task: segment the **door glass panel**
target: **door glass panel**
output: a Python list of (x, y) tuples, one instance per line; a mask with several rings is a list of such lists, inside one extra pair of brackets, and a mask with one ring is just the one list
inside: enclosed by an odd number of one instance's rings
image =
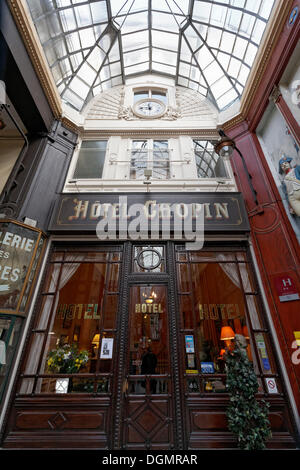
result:
[(130, 318), (129, 329), (129, 388), (127, 392), (137, 394), (144, 394), (167, 393), (168, 389), (168, 380), (163, 376), (169, 373), (168, 321), (167, 318), (167, 294), (165, 286), (155, 285), (148, 285), (146, 286), (135, 286), (131, 288)]

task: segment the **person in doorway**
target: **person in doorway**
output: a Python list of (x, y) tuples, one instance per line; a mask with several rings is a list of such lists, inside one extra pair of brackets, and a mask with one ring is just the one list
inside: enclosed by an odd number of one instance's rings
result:
[[(142, 357), (141, 374), (144, 375), (151, 375), (155, 374), (157, 364), (157, 360), (156, 356), (152, 351), (150, 347), (148, 347)], [(151, 393), (156, 393), (156, 380), (151, 379), (150, 382), (150, 387)]]

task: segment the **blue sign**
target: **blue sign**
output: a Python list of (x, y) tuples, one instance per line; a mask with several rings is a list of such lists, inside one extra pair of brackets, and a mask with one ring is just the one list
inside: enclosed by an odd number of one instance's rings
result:
[(214, 363), (212, 362), (201, 362), (201, 373), (206, 374), (214, 373), (215, 372), (214, 367)]
[(185, 337), (185, 341), (186, 353), (194, 353), (194, 339), (192, 335), (186, 335)]

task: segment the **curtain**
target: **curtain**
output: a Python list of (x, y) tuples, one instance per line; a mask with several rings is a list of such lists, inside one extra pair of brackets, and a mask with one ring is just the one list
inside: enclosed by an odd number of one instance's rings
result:
[[(220, 266), (225, 273), (236, 286), (241, 289), (240, 280), (238, 272), (238, 268), (236, 264), (228, 262), (227, 263), (219, 263)], [(247, 304), (252, 326), (254, 329), (258, 329), (261, 327), (256, 307), (254, 295), (246, 295)], [(245, 292), (252, 292), (253, 290), (251, 286), (250, 278), (248, 272), (246, 263), (239, 263), (239, 268), (243, 286)], [(216, 256), (218, 261), (226, 261), (232, 258), (230, 254), (217, 253)]]

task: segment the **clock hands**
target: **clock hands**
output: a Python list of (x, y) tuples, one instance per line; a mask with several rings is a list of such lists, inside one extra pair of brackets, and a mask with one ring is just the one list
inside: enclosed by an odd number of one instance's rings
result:
[(141, 103), (140, 103), (137, 108), (141, 114), (142, 114), (145, 116), (149, 116), (153, 117), (157, 115), (162, 111), (162, 106), (158, 103), (149, 101), (145, 101)]

